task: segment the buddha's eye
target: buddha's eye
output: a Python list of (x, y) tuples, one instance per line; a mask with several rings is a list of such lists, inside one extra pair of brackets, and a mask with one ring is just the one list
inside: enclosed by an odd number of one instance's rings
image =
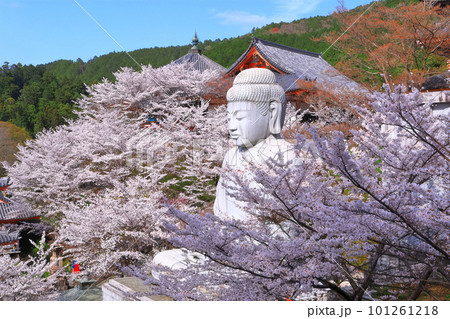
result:
[(247, 114), (244, 112), (239, 112), (239, 113), (235, 115), (235, 117), (237, 120), (241, 120), (247, 117)]

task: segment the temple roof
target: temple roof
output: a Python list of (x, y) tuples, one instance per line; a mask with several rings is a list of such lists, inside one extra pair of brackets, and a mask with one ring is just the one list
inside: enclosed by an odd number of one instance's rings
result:
[(19, 238), (17, 233), (11, 233), (0, 231), (0, 246), (12, 243), (17, 242)]
[(174, 61), (171, 63), (178, 64), (185, 64), (189, 69), (193, 68), (195, 70), (202, 72), (210, 69), (215, 70), (221, 73), (221, 74), (225, 73), (226, 69), (224, 67), (205, 56), (198, 52), (189, 52), (189, 53)]
[(18, 221), (32, 219), (40, 217), (38, 214), (34, 213), (31, 209), (24, 205), (16, 202), (6, 197), (0, 192), (0, 223), (16, 222)]
[(226, 76), (233, 76), (240, 72), (244, 62), (249, 59), (249, 54), (257, 53), (264, 61), (270, 64), (270, 68), (281, 75), (289, 75), (291, 77), (277, 76), (286, 83), (291, 81), (289, 85), (285, 84), (288, 88), (292, 83), (292, 79), (296, 80), (316, 81), (324, 84), (331, 85), (338, 89), (365, 90), (359, 84), (342, 74), (322, 58), (321, 54), (290, 47), (257, 38), (253, 38), (249, 47), (227, 71)]
[(193, 45), (187, 54), (172, 62), (172, 63), (177, 64), (185, 64), (188, 69), (193, 69), (202, 72), (206, 70), (215, 70), (222, 74), (226, 72), (226, 68), (215, 62), (202, 54), (201, 50), (197, 46), (199, 41), (196, 31), (192, 41)]
[(442, 89), (446, 89), (450, 88), (450, 71), (445, 71), (447, 72), (426, 78), (422, 86), (422, 90), (431, 90)]

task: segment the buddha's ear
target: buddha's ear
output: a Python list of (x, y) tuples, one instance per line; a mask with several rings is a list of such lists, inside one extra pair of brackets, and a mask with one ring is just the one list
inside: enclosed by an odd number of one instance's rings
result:
[(281, 122), (282, 106), (281, 102), (276, 101), (272, 101), (271, 100), (269, 109), (270, 115), (270, 119), (269, 126), (271, 135), (272, 134), (280, 134), (282, 129)]

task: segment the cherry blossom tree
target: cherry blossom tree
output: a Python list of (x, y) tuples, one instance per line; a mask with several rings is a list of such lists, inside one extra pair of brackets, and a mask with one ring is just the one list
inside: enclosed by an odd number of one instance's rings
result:
[[(449, 225), (448, 213), (449, 201), (448, 197), (449, 171), (449, 115), (434, 115), (429, 104), (423, 104), (420, 93), (416, 90), (406, 95), (404, 87), (397, 87), (393, 92), (385, 85), (386, 93), (375, 93), (373, 97), (372, 110), (356, 108), (363, 117), (363, 129), (354, 133), (354, 142), (358, 145), (355, 150), (347, 148), (342, 137), (339, 133), (330, 141), (315, 137), (316, 144), (323, 160), (328, 166), (337, 171), (342, 181), (334, 188), (337, 200), (333, 206), (337, 209), (342, 209), (346, 215), (355, 214), (365, 217), (364, 228), (370, 231), (368, 238), (378, 252), (370, 255), (378, 258), (390, 257), (392, 262), (382, 271), (381, 266), (369, 272), (356, 266), (357, 270), (367, 274), (365, 285), (399, 284), (405, 288), (414, 289), (407, 294), (409, 299), (417, 299), (427, 283), (434, 280), (448, 282), (448, 255)], [(355, 283), (351, 287), (356, 291)]]
[(12, 166), (7, 167), (8, 173), (14, 180), (15, 194), (29, 201), (49, 215), (60, 213), (65, 210), (68, 203), (82, 199), (86, 194), (111, 186), (112, 180), (122, 180), (131, 173), (126, 164), (126, 139), (131, 137), (134, 132), (132, 127), (125, 125), (126, 117), (116, 110), (105, 110), (101, 114), (97, 113), (95, 117), (85, 116), (79, 120), (70, 122), (67, 126), (61, 126), (55, 129), (38, 134), (35, 140), (29, 140), (25, 146), (21, 146), (17, 155), (17, 162)]
[[(297, 149), (303, 163), (284, 167), (268, 162), (266, 168), (254, 167), (252, 173), (259, 188), (250, 187), (248, 181), (232, 172), (222, 172), (239, 187), (238, 200), (247, 203), (249, 221), (225, 220), (203, 212), (214, 197), (220, 163), (227, 148), (224, 107), (212, 109), (202, 98), (207, 82), (218, 75), (212, 72), (187, 71), (184, 65), (170, 65), (160, 68), (144, 67), (140, 73), (127, 68), (117, 72), (115, 82), (104, 81), (87, 89), (88, 94), (78, 101), (79, 118), (53, 130), (43, 132), (19, 150), (17, 163), (6, 168), (14, 183), (14, 193), (30, 203), (54, 224), (60, 240), (70, 247), (66, 253), (80, 262), (82, 269), (97, 278), (120, 271), (123, 266), (147, 270), (153, 254), (170, 244), (200, 253), (207, 257), (203, 264), (161, 276), (159, 282), (142, 275), (158, 288), (154, 291), (178, 299), (258, 300), (302, 299), (303, 293), (316, 289), (330, 289), (342, 300), (359, 300), (369, 297), (379, 287), (398, 287), (387, 296), (392, 299), (401, 287), (409, 299), (415, 299), (437, 281), (448, 283), (448, 188), (449, 182), (448, 115), (433, 116), (429, 105), (422, 104), (419, 93), (404, 94), (400, 89), (374, 94), (370, 108), (355, 107), (344, 119), (357, 113), (360, 130), (354, 131), (351, 144), (342, 133), (322, 136), (311, 127), (312, 142), (299, 135)], [(150, 115), (159, 121), (142, 129), (141, 124)], [(4, 269), (11, 269), (16, 264), (3, 255)], [(291, 109), (288, 120), (295, 115)]]
[[(88, 94), (78, 101), (79, 118), (53, 130), (43, 132), (19, 150), (16, 164), (7, 167), (9, 176), (15, 181), (15, 194), (30, 202), (55, 224), (60, 238), (69, 248), (66, 253), (80, 262), (81, 268), (96, 277), (116, 272), (122, 266), (130, 264), (140, 265), (146, 262), (154, 252), (164, 246), (165, 233), (161, 227), (165, 216), (164, 203), (165, 199), (184, 211), (196, 212), (213, 198), (222, 149), (226, 139), (224, 108), (208, 109), (208, 103), (201, 98), (207, 81), (218, 75), (211, 71), (200, 72), (191, 70), (184, 65), (169, 65), (158, 69), (147, 66), (139, 73), (127, 68), (115, 73), (116, 81), (111, 83), (106, 80), (87, 89)], [(160, 122), (147, 128), (140, 128), (147, 115), (158, 116)]]
[(13, 258), (7, 253), (0, 256), (0, 300), (12, 300), (16, 301), (23, 300), (50, 300), (57, 296), (55, 287), (58, 277), (62, 275), (62, 269), (55, 272), (51, 272), (51, 268), (58, 261), (48, 262), (46, 257), (54, 248), (56, 243), (52, 244), (48, 249), (44, 250), (45, 236), (45, 232), (42, 237), (39, 245), (33, 242), (31, 243), (38, 249), (36, 257), (30, 256), (29, 259), (24, 261), (17, 258)]
[[(225, 140), (226, 133), (221, 109), (208, 111), (208, 104), (201, 101), (201, 93), (209, 79), (217, 75), (213, 72), (206, 72), (187, 71), (183, 65), (170, 65), (156, 70), (145, 66), (142, 72), (125, 69), (115, 74), (118, 80), (112, 84), (106, 80), (87, 89), (89, 95), (78, 101), (80, 109), (80, 119), (41, 134), (21, 148), (17, 155), (18, 161), (16, 165), (8, 167), (8, 174), (15, 177), (15, 188), (20, 190), (20, 195), (33, 202), (54, 206), (49, 208), (49, 212), (58, 211), (53, 208), (68, 202), (67, 196), (73, 196), (76, 201), (87, 191), (107, 188), (115, 180), (122, 181), (133, 174), (134, 164), (159, 161), (158, 167), (167, 167), (177, 162), (174, 158), (182, 159), (187, 156), (192, 159), (186, 163), (191, 165), (198, 155), (193, 147), (205, 140)], [(164, 116), (164, 122), (148, 130), (138, 130), (139, 124), (149, 114)], [(221, 150), (214, 147), (210, 154), (211, 161), (220, 161), (220, 156), (213, 156)], [(202, 151), (208, 151), (208, 147), (203, 147)]]
[[(171, 242), (176, 246), (200, 253), (207, 257), (204, 262), (180, 271), (162, 271), (159, 281), (139, 274), (157, 287), (153, 293), (161, 293), (179, 300), (189, 299), (202, 300), (268, 300), (301, 299), (304, 293), (316, 289), (330, 289), (339, 298), (345, 300), (360, 300), (366, 298), (407, 298), (415, 301), (423, 291), (433, 296), (428, 289), (431, 284), (448, 284), (448, 252), (449, 229), (448, 208), (449, 162), (448, 115), (433, 116), (430, 105), (422, 104), (420, 93), (416, 90), (406, 95), (402, 87), (392, 91), (385, 87), (386, 93), (375, 93), (370, 109), (355, 107), (362, 119), (362, 129), (353, 132), (354, 142), (348, 145), (342, 133), (336, 132), (330, 137), (320, 136), (311, 128), (314, 144), (299, 135), (299, 154), (303, 164), (281, 167), (269, 162), (266, 169), (254, 168), (253, 175), (260, 188), (248, 187), (249, 183), (232, 172), (229, 177), (240, 187), (239, 200), (247, 202), (247, 210), (251, 217), (248, 221), (222, 220), (213, 215), (199, 216), (171, 207), (170, 213), (184, 224), (166, 226), (172, 233)], [(384, 296), (380, 295), (380, 288), (392, 289)]]

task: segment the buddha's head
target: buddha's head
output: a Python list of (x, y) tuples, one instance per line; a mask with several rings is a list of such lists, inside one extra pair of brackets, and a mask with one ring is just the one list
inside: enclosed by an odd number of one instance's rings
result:
[(228, 105), (227, 109), (228, 127), (231, 138), (237, 147), (241, 147), (250, 148), (271, 135), (278, 136), (281, 132), (284, 121), (286, 105), (285, 93), (283, 89), (276, 81), (274, 73), (267, 69), (259, 68), (251, 68), (243, 71), (236, 76), (232, 88), (228, 89), (227, 96)]

